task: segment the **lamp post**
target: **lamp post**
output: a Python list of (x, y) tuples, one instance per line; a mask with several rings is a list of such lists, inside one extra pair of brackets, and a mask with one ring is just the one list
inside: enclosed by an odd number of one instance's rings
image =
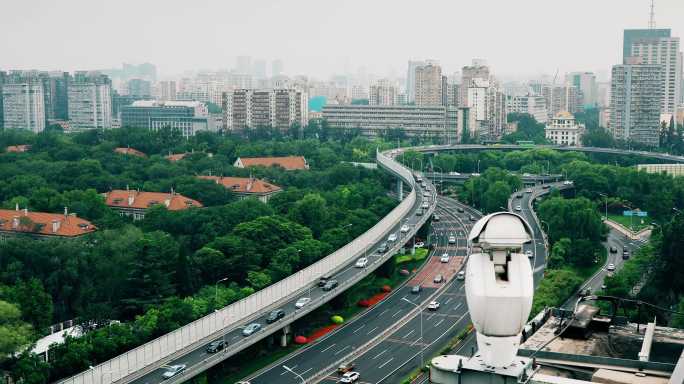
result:
[[(402, 300), (405, 301), (419, 309), (420, 315), (420, 338), (424, 343), (423, 336), (423, 312), (418, 304), (416, 304), (402, 296)], [(424, 349), (421, 345), (420, 355), (421, 353), (421, 368), (423, 367), (424, 363)]]
[(478, 159), (477, 164), (477, 172), (479, 175), (480, 171), (480, 161), (482, 160)]
[(293, 374), (299, 378), (302, 382), (302, 384), (305, 384), (306, 382), (304, 378), (299, 374), (297, 373), (291, 368), (285, 365), (282, 365), (283, 368), (287, 371)]
[(433, 170), (434, 172), (434, 168), (438, 168), (440, 172), (440, 189), (443, 188), (443, 181), (444, 173), (442, 168), (438, 166), (433, 166)]
[(608, 219), (607, 206), (607, 200), (608, 196), (605, 194), (599, 192), (599, 195), (604, 197), (605, 199), (605, 218), (603, 219), (607, 220)]
[(218, 284), (224, 281), (229, 280), (227, 279), (229, 278), (225, 277), (219, 280), (215, 283), (215, 306), (218, 302)]

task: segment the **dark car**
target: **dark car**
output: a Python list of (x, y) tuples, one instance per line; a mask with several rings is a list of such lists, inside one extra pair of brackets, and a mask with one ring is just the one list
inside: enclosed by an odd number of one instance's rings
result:
[(629, 251), (625, 249), (623, 250), (622, 259), (625, 260), (629, 259), (630, 255)]
[(338, 374), (343, 374), (349, 372), (353, 370), (355, 366), (355, 363), (353, 362), (350, 362), (339, 365), (339, 366), (337, 370)]
[(460, 213), (463, 213), (464, 211), (465, 210), (461, 207), (457, 207), (457, 211)]
[(328, 275), (327, 275), (323, 275), (319, 280), (317, 284), (320, 288), (321, 287), (325, 286), (328, 281), (329, 280), (333, 277)]
[(471, 216), (469, 217), (470, 221), (474, 221), (472, 222), (476, 221), (476, 218), (474, 216)]
[(433, 221), (437, 222), (440, 221), (440, 216), (438, 215), (434, 215), (433, 217)]
[(324, 286), (321, 288), (325, 291), (330, 291), (338, 286), (338, 281), (336, 280), (328, 280)]
[(275, 322), (281, 319), (285, 316), (285, 311), (281, 309), (277, 309), (270, 312), (266, 320), (266, 322), (270, 324), (271, 323)]
[(610, 253), (617, 253), (617, 251), (618, 251), (616, 247), (612, 246), (610, 248)]
[(545, 189), (549, 189), (550, 187), (550, 185), (545, 185), (541, 188)]
[(378, 251), (380, 253), (386, 253), (388, 250), (389, 249), (387, 243), (383, 243), (379, 246)]
[(219, 340), (212, 342), (205, 350), (209, 353), (216, 353), (222, 350), (227, 346), (227, 342), (223, 340)]
[(516, 197), (520, 199), (521, 198), (523, 198), (523, 194), (521, 193), (517, 194)]
[(413, 294), (419, 294), (421, 290), (421, 286), (420, 285), (416, 285), (412, 287), (411, 292)]

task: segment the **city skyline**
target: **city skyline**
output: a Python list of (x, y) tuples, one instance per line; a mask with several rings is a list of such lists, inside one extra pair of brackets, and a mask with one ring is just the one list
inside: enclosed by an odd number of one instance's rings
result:
[[(457, 71), (475, 57), (484, 58), (502, 79), (520, 79), (581, 70), (594, 71), (603, 82), (608, 79), (612, 65), (621, 61), (622, 31), (631, 28), (647, 28), (650, 2), (646, 0), (575, 1), (563, 7), (540, 0), (528, 0), (516, 3), (492, 0), (462, 5), (427, 1), (420, 4), (421, 11), (430, 16), (417, 19), (413, 3), (388, 1), (331, 3), (300, 2), (296, 5), (272, 1), (244, 4), (222, 4), (206, 1), (193, 2), (167, 1), (163, 5), (125, 1), (98, 6), (97, 12), (90, 10), (83, 0), (69, 1), (69, 7), (44, 0), (7, 3), (6, 12), (14, 16), (0, 25), (0, 34), (13, 37), (0, 42), (3, 58), (0, 63), (2, 69), (85, 70), (119, 67), (122, 62), (156, 64), (162, 77), (177, 76), (187, 71), (234, 69), (239, 56), (250, 56), (255, 60), (266, 60), (270, 73), (271, 61), (282, 59), (286, 74), (326, 78), (334, 74), (363, 72), (380, 76), (404, 77), (408, 60), (437, 59), (447, 74)], [(655, 18), (658, 28), (671, 28), (673, 36), (682, 36), (681, 20), (684, 16), (684, 2), (676, 0), (657, 0), (655, 7)], [(101, 27), (113, 23), (136, 26), (122, 29)], [(52, 20), (60, 20), (59, 27), (54, 29)], [(393, 17), (377, 18), (389, 12)], [(252, 27), (252, 34), (243, 33)], [(362, 27), (373, 24), (373, 29)]]

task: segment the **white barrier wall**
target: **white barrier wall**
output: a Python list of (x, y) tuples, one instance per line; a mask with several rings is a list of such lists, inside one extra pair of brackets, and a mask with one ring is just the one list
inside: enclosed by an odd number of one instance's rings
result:
[[(394, 226), (398, 224), (410, 211), (416, 200), (416, 194), (414, 189), (404, 200), (379, 222), (367, 231), (343, 247), (312, 265), (284, 279), (245, 298), (136, 348), (83, 372), (62, 381), (63, 384), (109, 384), (123, 379), (122, 383), (134, 380), (139, 375), (132, 375), (194, 344), (202, 344), (203, 340), (214, 337), (216, 333), (225, 329), (237, 326), (256, 314), (305, 288), (326, 274), (333, 273), (351, 262), (364, 252), (368, 245), (380, 242)], [(410, 171), (389, 157), (377, 152), (377, 163), (414, 187), (414, 181)]]

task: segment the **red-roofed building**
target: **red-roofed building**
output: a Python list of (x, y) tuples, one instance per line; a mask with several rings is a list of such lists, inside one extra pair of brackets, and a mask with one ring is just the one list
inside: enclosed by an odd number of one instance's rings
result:
[(36, 212), (30, 212), (26, 209), (20, 211), (18, 207), (14, 210), (10, 210), (0, 209), (0, 240), (4, 240), (10, 237), (22, 235), (26, 235), (38, 238), (74, 238), (94, 232), (98, 229), (87, 220), (79, 218), (74, 214), (68, 214), (66, 207), (64, 214)]
[(233, 191), (233, 192), (239, 199), (250, 198), (256, 198), (264, 202), (268, 201), (272, 195), (273, 195), (283, 190), (280, 187), (258, 179), (252, 178), (229, 177), (207, 176), (198, 176), (199, 178), (207, 180), (212, 180)]
[(182, 160), (184, 158), (190, 154), (191, 153), (181, 153), (179, 154), (170, 154), (165, 157), (168, 160), (173, 162)]
[(250, 158), (240, 157), (235, 161), (234, 166), (240, 168), (245, 168), (259, 166), (269, 167), (274, 166), (278, 166), (283, 168), (286, 170), (301, 170), (310, 169), (308, 164), (303, 156), (287, 156), (285, 157), (268, 157)]
[(113, 190), (104, 194), (106, 205), (115, 210), (119, 211), (120, 215), (124, 216), (132, 216), (134, 220), (139, 220), (144, 218), (146, 210), (155, 205), (164, 205), (168, 210), (175, 211), (187, 209), (193, 207), (202, 207), (203, 205), (197, 201), (176, 193), (143, 192), (132, 190)]
[(22, 153), (27, 152), (31, 149), (31, 145), (13, 145), (15, 146), (10, 146), (6, 147), (6, 152), (11, 153)]
[(119, 154), (136, 156), (141, 157), (147, 157), (145, 153), (142, 152), (132, 148), (126, 147), (118, 147), (114, 149), (114, 152)]

